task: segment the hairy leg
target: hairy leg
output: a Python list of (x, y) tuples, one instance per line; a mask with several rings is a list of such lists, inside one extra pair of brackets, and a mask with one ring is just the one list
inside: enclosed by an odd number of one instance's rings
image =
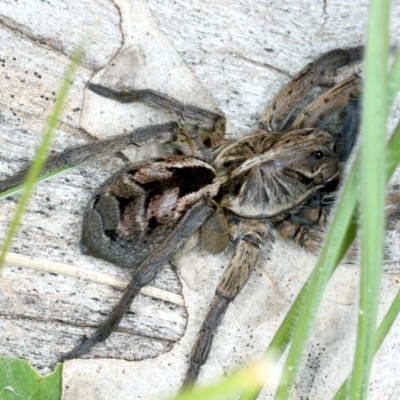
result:
[(358, 75), (354, 74), (339, 83), (309, 104), (296, 118), (291, 127), (293, 130), (305, 128), (315, 127), (317, 123), (321, 121), (325, 116), (337, 110), (344, 108), (359, 96), (361, 92), (361, 79)]
[[(292, 240), (298, 246), (303, 248), (312, 253), (317, 254), (321, 247), (327, 230), (329, 226), (329, 215), (331, 211), (334, 197), (329, 204), (324, 204), (315, 199), (297, 213), (289, 215), (285, 220), (271, 220), (279, 235), (286, 240)], [(400, 193), (395, 191), (388, 194), (385, 208), (387, 222), (400, 219)], [(351, 262), (355, 260), (358, 252), (357, 248), (357, 244), (353, 244), (346, 255), (346, 260)]]
[(201, 142), (204, 147), (211, 149), (219, 145), (223, 139), (225, 132), (226, 121), (224, 116), (217, 113), (202, 109), (198, 107), (184, 104), (168, 96), (152, 90), (139, 90), (119, 91), (110, 89), (100, 85), (88, 82), (88, 89), (104, 97), (109, 98), (124, 103), (140, 102), (145, 104), (150, 107), (159, 109), (165, 112), (171, 113), (175, 117), (181, 118), (199, 127), (198, 135)]
[(125, 290), (123, 295), (114, 309), (91, 337), (86, 340), (71, 351), (60, 358), (60, 361), (77, 358), (90, 351), (93, 346), (98, 343), (105, 340), (109, 335), (117, 329), (118, 325), (124, 314), (129, 308), (132, 302), (139, 292), (142, 287), (150, 283), (153, 279), (158, 271), (165, 265), (175, 252), (189, 237), (195, 233), (204, 222), (208, 218), (215, 212), (215, 207), (212, 202), (203, 199), (190, 209), (178, 224), (174, 232), (169, 235), (158, 249), (147, 258), (135, 271), (128, 286)]
[(231, 261), (224, 274), (216, 290), (215, 296), (211, 304), (206, 318), (199, 332), (194, 346), (190, 355), (189, 366), (182, 387), (190, 386), (194, 384), (198, 376), (201, 367), (207, 360), (211, 347), (213, 338), (230, 302), (235, 298), (247, 281), (250, 274), (256, 262), (263, 240), (268, 228), (265, 224), (257, 220), (246, 220), (240, 230), (238, 243)]
[[(64, 167), (70, 167), (115, 153), (125, 149), (130, 146), (141, 146), (147, 143), (157, 142), (162, 143), (172, 143), (180, 140), (184, 141), (187, 134), (184, 128), (178, 123), (173, 122), (169, 123), (150, 126), (136, 129), (130, 133), (108, 139), (93, 142), (72, 148), (70, 148), (60, 153), (50, 156), (46, 162), (41, 175), (45, 175)], [(18, 185), (22, 184), (27, 174), (29, 166), (8, 178), (0, 182), (0, 193)]]
[(338, 49), (326, 53), (316, 60), (305, 67), (289, 82), (283, 87), (270, 103), (263, 114), (259, 125), (259, 129), (270, 132), (278, 132), (283, 130), (285, 125), (299, 102), (311, 89), (321, 83), (328, 72), (332, 71), (358, 61), (362, 59), (362, 46), (345, 50)]

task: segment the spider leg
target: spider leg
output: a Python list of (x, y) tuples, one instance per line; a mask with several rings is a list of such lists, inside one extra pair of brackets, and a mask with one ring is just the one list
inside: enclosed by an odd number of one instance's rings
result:
[(360, 98), (355, 99), (357, 100), (352, 101), (349, 105), (347, 109), (347, 114), (343, 123), (341, 130), (339, 134), (339, 138), (336, 138), (335, 141), (340, 148), (339, 153), (339, 158), (340, 162), (345, 162), (348, 158), (354, 146), (359, 131), (360, 123), (361, 115), (360, 117), (361, 107), (361, 103)]
[[(303, 248), (312, 253), (317, 254), (320, 249), (325, 236), (326, 229), (329, 224), (329, 215), (334, 201), (334, 197), (331, 198), (332, 203), (328, 204), (319, 204), (315, 201), (303, 208), (297, 214), (290, 214), (285, 220), (272, 220), (278, 234), (285, 240), (292, 240), (298, 246)], [(385, 208), (387, 223), (400, 218), (400, 193), (396, 191), (388, 194)], [(346, 256), (347, 261), (354, 261), (357, 256), (357, 245), (353, 243)]]
[(336, 198), (336, 192), (331, 193), (328, 198), (327, 193), (317, 192), (309, 198), (305, 206), (290, 213), (284, 218), (279, 218), (270, 219), (275, 228), (277, 233), (285, 240), (292, 240), (298, 246), (304, 248), (312, 253), (318, 253), (325, 235), (324, 233), (329, 221), (329, 215)]
[(262, 243), (267, 231), (267, 225), (257, 220), (246, 220), (240, 230), (240, 238), (231, 261), (222, 278), (216, 290), (215, 296), (211, 304), (206, 318), (198, 334), (196, 342), (190, 355), (190, 364), (183, 383), (182, 388), (192, 385), (196, 381), (201, 367), (207, 360), (211, 347), (213, 338), (217, 328), (220, 324), (227, 308), (229, 304), (236, 296), (247, 281), (251, 271), (255, 265), (260, 249)]
[(301, 247), (314, 254), (318, 253), (325, 235), (323, 231), (311, 227), (306, 223), (301, 223), (300, 221), (288, 220), (283, 220), (285, 221), (280, 221), (275, 225), (278, 233), (283, 239), (288, 240), (292, 240), (297, 246)]
[(127, 103), (140, 102), (150, 107), (159, 109), (165, 112), (171, 113), (199, 127), (198, 135), (203, 146), (209, 149), (214, 148), (221, 143), (225, 133), (226, 122), (225, 117), (217, 113), (194, 106), (185, 104), (170, 97), (153, 90), (148, 89), (142, 90), (113, 90), (100, 85), (89, 82), (87, 85), (88, 89), (104, 97), (115, 100), (122, 103)]
[(259, 125), (259, 129), (271, 132), (278, 132), (283, 130), (286, 123), (290, 117), (299, 101), (314, 87), (322, 82), (327, 73), (360, 60), (362, 56), (362, 46), (345, 50), (337, 49), (324, 54), (319, 58), (305, 67), (288, 83), (281, 90), (274, 98), (263, 114)]
[(320, 96), (308, 105), (296, 118), (291, 127), (293, 130), (313, 127), (324, 118), (324, 116), (345, 107), (357, 98), (361, 92), (361, 86), (362, 80), (358, 75), (354, 74), (336, 85), (331, 89)]
[[(48, 174), (64, 167), (70, 167), (78, 165), (82, 163), (121, 151), (132, 145), (139, 146), (144, 144), (153, 142), (166, 143), (171, 143), (179, 140), (187, 134), (184, 129), (180, 124), (173, 122), (168, 123), (139, 128), (130, 133), (99, 141), (89, 143), (73, 148), (67, 149), (60, 153), (53, 155), (48, 158), (42, 171), (42, 175)], [(0, 193), (23, 183), (28, 171), (29, 166), (8, 178), (0, 182)]]
[(203, 199), (198, 202), (189, 210), (178, 224), (176, 228), (164, 241), (159, 248), (146, 259), (135, 271), (128, 286), (125, 290), (123, 295), (114, 309), (91, 337), (83, 342), (74, 349), (60, 358), (60, 361), (76, 358), (81, 356), (88, 352), (94, 345), (106, 339), (117, 327), (124, 314), (129, 308), (132, 302), (139, 292), (142, 287), (148, 284), (152, 281), (156, 274), (168, 261), (179, 247), (191, 236), (197, 231), (200, 227), (215, 211), (215, 207), (212, 201)]
[[(331, 204), (327, 205), (328, 204), (316, 206), (311, 207), (305, 207), (299, 214), (293, 215), (286, 219), (279, 221), (273, 221), (277, 232), (284, 240), (291, 240), (298, 246), (316, 255), (319, 253), (326, 235), (326, 229), (328, 225), (328, 219), (332, 206)], [(343, 260), (348, 263), (353, 263), (357, 260), (358, 252), (358, 248), (356, 243), (353, 243), (347, 251)]]

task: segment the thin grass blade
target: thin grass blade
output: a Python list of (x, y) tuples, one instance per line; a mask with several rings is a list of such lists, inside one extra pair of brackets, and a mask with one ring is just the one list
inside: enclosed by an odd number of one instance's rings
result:
[[(398, 316), (400, 311), (400, 290), (396, 296), (389, 309), (376, 332), (374, 342), (374, 354), (376, 354), (390, 330), (394, 322)], [(344, 382), (338, 391), (333, 398), (333, 400), (344, 400), (348, 397), (349, 387), (350, 389), (351, 376), (349, 376)]]
[(66, 99), (69, 89), (73, 82), (74, 74), (80, 63), (83, 56), (84, 48), (88, 40), (88, 35), (86, 35), (71, 58), (71, 62), (66, 72), (52, 112), (50, 116), (40, 145), (36, 153), (35, 159), (29, 170), (24, 186), (25, 186), (9, 229), (5, 238), (0, 256), (0, 267), (3, 265), (6, 253), (10, 246), (13, 238), (16, 232), (36, 181), (37, 181), (46, 158), (53, 134), (57, 127)]
[(230, 398), (245, 390), (249, 390), (254, 387), (258, 386), (270, 377), (274, 368), (274, 356), (270, 359), (265, 358), (261, 361), (227, 377), (213, 384), (193, 389), (187, 388), (170, 400), (208, 400)]
[(361, 244), (361, 276), (359, 312), (356, 349), (350, 391), (350, 399), (365, 399), (367, 394), (370, 371), (373, 355), (373, 350), (379, 295), (381, 268), (383, 257), (383, 244), (385, 221), (385, 205), (386, 189), (385, 174), (387, 98), (387, 69), (389, 46), (389, 34), (388, 30), (389, 22), (390, 0), (371, 0), (370, 5), (368, 34), (365, 55), (365, 79), (363, 92), (361, 165), (360, 212)]
[[(58, 175), (75, 167), (76, 166), (67, 166), (51, 172), (47, 174), (43, 174), (41, 175), (35, 180), (35, 184), (41, 182), (45, 181), (52, 178), (53, 177)], [(1, 193), (0, 194), (0, 201), (21, 191), (25, 187), (25, 183), (20, 185), (16, 186), (5, 191)]]

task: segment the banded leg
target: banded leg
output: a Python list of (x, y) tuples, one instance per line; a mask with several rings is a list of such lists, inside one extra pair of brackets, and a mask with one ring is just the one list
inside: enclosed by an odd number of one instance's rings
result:
[[(130, 146), (141, 146), (147, 143), (157, 142), (160, 143), (172, 143), (181, 140), (185, 140), (188, 134), (184, 128), (178, 123), (173, 122), (169, 123), (150, 126), (136, 129), (132, 132), (127, 134), (100, 141), (96, 141), (73, 148), (68, 149), (60, 153), (50, 156), (46, 162), (41, 175), (45, 175), (64, 167), (72, 167), (88, 161), (112, 154), (125, 149)], [(0, 182), (0, 193), (23, 183), (28, 171), (29, 166), (8, 178)]]
[(178, 224), (175, 231), (169, 235), (159, 248), (146, 259), (135, 271), (128, 286), (125, 290), (123, 295), (114, 309), (91, 337), (79, 345), (74, 349), (60, 358), (61, 361), (80, 357), (89, 351), (96, 344), (104, 340), (113, 332), (117, 329), (118, 325), (124, 314), (129, 308), (132, 302), (139, 292), (142, 287), (148, 285), (154, 278), (157, 273), (167, 262), (183, 243), (198, 230), (203, 223), (215, 212), (215, 207), (210, 201), (203, 199), (190, 209)]
[(294, 130), (313, 127), (326, 116), (337, 110), (344, 108), (359, 96), (361, 92), (361, 79), (358, 75), (354, 74), (349, 77), (335, 86), (331, 89), (320, 96), (308, 105), (296, 118), (291, 127)]
[(211, 347), (213, 338), (217, 329), (220, 324), (230, 302), (235, 298), (247, 281), (251, 271), (255, 264), (259, 254), (260, 248), (267, 231), (267, 226), (256, 220), (246, 220), (240, 230), (240, 238), (231, 261), (222, 278), (216, 290), (215, 296), (211, 304), (206, 318), (198, 334), (196, 342), (190, 355), (189, 367), (183, 383), (182, 388), (193, 385), (197, 378), (201, 367), (207, 360)]
[[(329, 215), (334, 201), (334, 197), (331, 198), (332, 204), (327, 204), (309, 203), (306, 207), (302, 208), (298, 214), (290, 214), (286, 220), (271, 220), (279, 235), (286, 240), (292, 240), (298, 246), (303, 248), (312, 253), (316, 254), (320, 249), (325, 236), (325, 232), (329, 223)], [(388, 194), (385, 208), (387, 223), (400, 218), (400, 193), (396, 191)], [(347, 261), (352, 261), (356, 258), (357, 250), (357, 245), (353, 244), (349, 250), (346, 257)]]
[(325, 235), (324, 236), (324, 232), (310, 227), (298, 221), (286, 220), (279, 222), (276, 226), (277, 232), (283, 239), (288, 240), (292, 240), (297, 246), (301, 247), (314, 254), (317, 254), (320, 248)]
[(324, 54), (319, 58), (305, 67), (287, 84), (283, 88), (274, 98), (263, 114), (259, 126), (261, 130), (272, 132), (278, 132), (283, 130), (286, 123), (292, 114), (296, 106), (305, 95), (314, 87), (322, 82), (327, 73), (355, 62), (361, 60), (363, 47), (358, 47), (345, 50), (337, 49)]
[(217, 113), (202, 109), (198, 107), (190, 105), (186, 105), (172, 98), (153, 90), (148, 89), (144, 90), (127, 90), (123, 91), (113, 90), (100, 85), (89, 82), (87, 85), (88, 89), (104, 97), (115, 100), (122, 103), (127, 103), (140, 102), (150, 107), (174, 114), (174, 115), (200, 127), (198, 135), (202, 145), (209, 149), (215, 148), (223, 139), (225, 132), (226, 122), (225, 117)]
[[(321, 248), (326, 235), (327, 216), (330, 208), (321, 207), (321, 215), (323, 215), (320, 222), (321, 229), (317, 225), (313, 227), (311, 221), (299, 218), (280, 221), (276, 224), (276, 229), (279, 235), (284, 239), (293, 241), (298, 246), (303, 248), (311, 253), (317, 255)], [(348, 263), (353, 263), (357, 260), (358, 250), (357, 243), (353, 243), (344, 256), (344, 261)]]

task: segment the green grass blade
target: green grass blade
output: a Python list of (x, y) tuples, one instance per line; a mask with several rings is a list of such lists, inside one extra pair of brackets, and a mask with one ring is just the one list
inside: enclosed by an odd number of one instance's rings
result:
[(29, 170), (26, 180), (24, 184), (25, 188), (21, 195), (17, 208), (4, 242), (0, 256), (0, 267), (3, 265), (6, 253), (10, 246), (19, 224), (23, 213), (28, 202), (30, 195), (43, 167), (51, 141), (54, 132), (57, 127), (66, 99), (70, 86), (72, 85), (74, 74), (80, 63), (83, 56), (84, 47), (88, 39), (86, 35), (84, 39), (80, 44), (72, 57), (71, 62), (65, 74), (58, 96), (44, 132), (41, 143), (36, 153), (34, 161)]
[(212, 400), (214, 399), (219, 400), (223, 398), (229, 398), (239, 393), (244, 390), (248, 390), (259, 385), (263, 382), (270, 376), (275, 364), (274, 359), (273, 357), (269, 359), (264, 358), (261, 362), (246, 368), (215, 383), (204, 387), (199, 387), (192, 390), (188, 389), (183, 391), (170, 400)]
[[(384, 340), (392, 326), (398, 315), (400, 311), (400, 291), (399, 291), (385, 316), (376, 332), (374, 342), (374, 354), (377, 352)], [(349, 376), (344, 382), (332, 400), (346, 400), (350, 386), (351, 376)]]
[(365, 57), (365, 79), (363, 95), (361, 164), (360, 213), (361, 243), (361, 280), (357, 339), (354, 363), (350, 391), (350, 399), (365, 399), (367, 394), (371, 364), (373, 356), (373, 349), (379, 296), (381, 267), (383, 256), (383, 244), (385, 221), (385, 203), (386, 191), (385, 172), (387, 97), (387, 68), (389, 45), (389, 32), (388, 34), (390, 4), (390, 0), (370, 0), (369, 24)]
[[(49, 179), (73, 168), (75, 168), (75, 166), (66, 166), (64, 167), (46, 174), (41, 175), (35, 180), (35, 184), (41, 182), (45, 181)], [(19, 192), (20, 191), (25, 187), (25, 183), (20, 185), (16, 186), (5, 191), (1, 193), (0, 194), (0, 201)]]

